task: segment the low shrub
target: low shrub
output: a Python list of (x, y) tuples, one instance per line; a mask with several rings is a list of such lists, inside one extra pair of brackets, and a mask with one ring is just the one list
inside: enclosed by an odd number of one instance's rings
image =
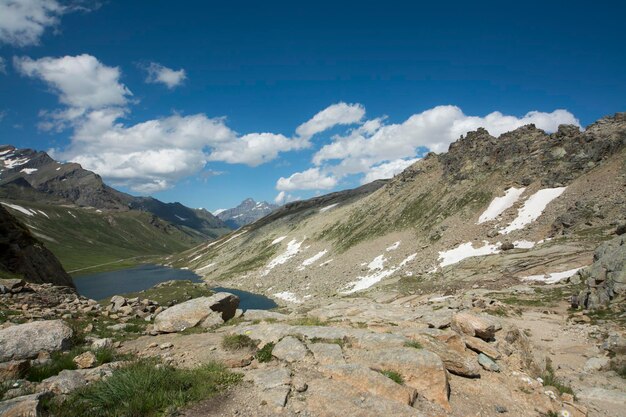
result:
[(258, 343), (246, 335), (240, 335), (232, 334), (230, 335), (226, 335), (223, 337), (221, 345), (226, 350), (233, 351), (243, 349), (256, 349)]
[(398, 373), (394, 371), (390, 370), (384, 370), (380, 373), (397, 383), (401, 385), (404, 383), (402, 376)]
[(274, 343), (270, 342), (263, 346), (263, 348), (259, 349), (256, 354), (256, 358), (259, 362), (263, 363), (264, 362), (270, 362), (272, 359), (272, 352), (274, 347)]

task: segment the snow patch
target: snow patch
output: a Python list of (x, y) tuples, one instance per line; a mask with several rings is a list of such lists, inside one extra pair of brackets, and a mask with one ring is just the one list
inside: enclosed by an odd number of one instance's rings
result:
[(379, 255), (370, 262), (367, 266), (370, 271), (379, 270), (383, 270), (384, 268), (384, 264), (387, 260), (383, 255)]
[(38, 210), (36, 211), (43, 215), (47, 218), (49, 219), (50, 218), (45, 212), (41, 210)]
[(213, 262), (214, 263), (211, 263), (207, 265), (202, 267), (195, 270), (196, 272), (200, 272), (201, 271), (209, 268), (214, 266), (215, 265), (217, 264)]
[(400, 263), (400, 267), (404, 267), (405, 266), (410, 262), (411, 262), (416, 258), (417, 254), (418, 253), (415, 253), (410, 255), (406, 258)]
[(2, 205), (12, 208), (12, 209), (20, 212), (28, 216), (34, 216), (36, 213), (36, 211), (28, 209), (18, 205), (1, 202)]
[(20, 171), (22, 173), (28, 174), (26, 175), (32, 174), (32, 173), (37, 171), (39, 169), (33, 168), (25, 168)]
[(281, 292), (273, 294), (275, 296), (274, 297), (293, 303), (298, 303), (296, 304), (302, 303), (302, 299), (301, 301), (294, 293), (286, 291), (282, 292)]
[(74, 218), (76, 219), (77, 218), (72, 212), (68, 210), (67, 212)]
[(349, 294), (366, 289), (381, 281), (383, 279), (393, 274), (397, 271), (397, 268), (392, 268), (388, 270), (381, 270), (372, 274), (364, 276), (358, 276), (357, 281), (349, 283), (348, 286), (352, 285), (352, 288), (348, 290), (342, 292), (342, 294)]
[(324, 250), (319, 252), (313, 256), (303, 261), (301, 265), (304, 266), (308, 266), (312, 264), (324, 256), (328, 251), (327, 249)]
[(182, 221), (186, 221), (187, 219), (182, 217), (175, 214), (175, 217)]
[(527, 199), (523, 206), (518, 211), (518, 215), (507, 227), (500, 230), (499, 234), (507, 234), (515, 230), (523, 229), (527, 225), (536, 220), (543, 212), (549, 203), (561, 195), (565, 191), (567, 187), (560, 187), (556, 188), (549, 188), (538, 191)]
[(544, 275), (535, 275), (523, 277), (520, 279), (523, 281), (531, 281), (544, 282), (548, 284), (553, 284), (562, 280), (570, 277), (574, 275), (578, 271), (584, 267), (579, 268), (572, 269), (566, 271), (549, 273)]
[(218, 209), (214, 211), (211, 213), (215, 216), (216, 216), (223, 212), (227, 210), (228, 209)]
[(396, 242), (390, 246), (386, 248), (386, 251), (389, 252), (389, 251), (393, 251), (399, 248), (401, 241), (398, 241)]
[(515, 248), (525, 249), (529, 249), (533, 248), (536, 244), (535, 242), (523, 240), (518, 240), (520, 241), (514, 241), (513, 244)]
[(492, 254), (496, 254), (500, 252), (499, 248), (501, 244), (499, 242), (495, 244), (490, 244), (486, 241), (484, 241), (484, 245), (478, 248), (474, 248), (472, 242), (468, 242), (460, 245), (453, 249), (447, 251), (439, 252), (440, 267), (443, 267), (457, 263), (467, 258), (479, 256), (483, 256)]
[(335, 203), (322, 208), (318, 211), (321, 213), (325, 212), (337, 206), (338, 204), (339, 203)]
[(299, 252), (304, 239), (298, 243), (295, 238), (288, 243), (286, 251), (269, 262), (262, 274), (262, 276), (268, 275), (271, 270), (277, 266), (285, 263)]
[(274, 245), (279, 243), (284, 240), (287, 236), (282, 236), (277, 238), (272, 241), (271, 245)]
[[(236, 238), (246, 233), (248, 231), (246, 230), (243, 231), (232, 236), (228, 239), (220, 244), (217, 248), (224, 246), (226, 244)], [(206, 247), (213, 246), (211, 245), (218, 242), (215, 242)]]
[(504, 196), (494, 198), (486, 210), (481, 215), (477, 223), (478, 224), (497, 219), (501, 214), (516, 203), (526, 188), (518, 188), (512, 187), (507, 190), (506, 191)]
[(321, 266), (319, 267), (324, 266), (334, 261), (334, 259), (329, 259), (331, 260), (328, 260), (318, 265)]
[(193, 262), (201, 258), (204, 255), (199, 255), (195, 257), (188, 262)]

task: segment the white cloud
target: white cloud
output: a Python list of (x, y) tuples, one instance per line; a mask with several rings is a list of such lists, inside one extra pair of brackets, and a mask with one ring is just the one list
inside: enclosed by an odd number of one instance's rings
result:
[(149, 193), (169, 188), (179, 180), (202, 171), (208, 161), (218, 161), (256, 166), (275, 159), (280, 153), (309, 147), (309, 142), (303, 138), (289, 138), (281, 134), (265, 133), (252, 133), (241, 136), (228, 127), (223, 117), (210, 118), (203, 114), (183, 116), (177, 114), (126, 126), (121, 121), (129, 112), (131, 91), (120, 81), (121, 73), (119, 68), (106, 66), (89, 54), (72, 57), (32, 59), (26, 57), (14, 59), (15, 68), (25, 76), (41, 79), (49, 85), (66, 107), (50, 112), (43, 111), (44, 120), (40, 125), (45, 129), (64, 129), (71, 126), (74, 131), (68, 148), (51, 150), (57, 157), (79, 163), (87, 169), (95, 171), (115, 185), (121, 185), (143, 193)]
[(395, 175), (401, 172), (408, 167), (419, 160), (419, 158), (413, 158), (411, 159), (400, 159), (381, 164), (370, 168), (362, 179), (360, 184), (365, 184), (380, 179), (386, 179), (391, 178)]
[(182, 84), (187, 77), (185, 69), (174, 70), (157, 63), (151, 62), (146, 68), (148, 75), (145, 82), (152, 83), (160, 83), (166, 85), (170, 90)]
[(3, 57), (0, 57), (0, 73), (6, 74), (7, 73), (6, 69), (6, 65), (5, 60)]
[(365, 114), (365, 110), (363, 106), (359, 104), (348, 104), (342, 102), (332, 105), (314, 115), (311, 119), (297, 127), (296, 132), (300, 137), (309, 138), (316, 134), (324, 131), (338, 125), (348, 125), (357, 123), (362, 119)]
[(330, 175), (322, 173), (319, 168), (311, 168), (305, 171), (294, 173), (290, 177), (286, 178), (283, 177), (279, 178), (276, 184), (276, 189), (280, 191), (307, 190), (330, 189), (334, 188), (337, 184), (337, 179)]
[(282, 205), (293, 201), (297, 201), (301, 199), (301, 197), (286, 193), (285, 191), (280, 191), (275, 198), (274, 201), (277, 205)]
[(360, 172), (365, 168), (381, 162), (414, 157), (420, 147), (437, 152), (445, 151), (450, 144), (464, 134), (479, 127), (483, 127), (496, 136), (529, 123), (534, 123), (540, 128), (552, 132), (562, 123), (579, 125), (578, 120), (570, 113), (564, 110), (557, 110), (551, 113), (530, 112), (521, 118), (504, 115), (499, 112), (494, 112), (484, 117), (467, 116), (457, 106), (439, 106), (411, 116), (401, 124), (384, 124), (381, 120), (377, 121), (378, 127), (354, 129), (345, 136), (335, 136), (332, 143), (324, 146), (313, 156), (313, 163), (318, 166), (328, 161), (341, 160), (338, 168), (342, 174)]
[(110, 67), (103, 64), (91, 55), (84, 54), (76, 56), (66, 56), (59, 58), (43, 58), (36, 60), (26, 57), (14, 57), (14, 65), (21, 74), (30, 77), (39, 78), (46, 82), (59, 96), (59, 101), (73, 109), (89, 110), (115, 106), (125, 106), (132, 94), (128, 88), (120, 82), (120, 71), (118, 67)]
[(59, 24), (61, 15), (79, 9), (75, 7), (64, 5), (55, 0), (0, 0), (0, 43), (8, 44), (13, 46), (20, 47), (39, 44), (40, 39), (46, 29), (51, 27), (55, 27)]

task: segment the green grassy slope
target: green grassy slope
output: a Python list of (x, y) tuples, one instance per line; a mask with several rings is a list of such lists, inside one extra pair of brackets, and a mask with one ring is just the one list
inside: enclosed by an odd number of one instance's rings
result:
[(126, 267), (165, 255), (185, 250), (199, 243), (202, 239), (195, 234), (184, 231), (147, 213), (138, 211), (112, 212), (72, 206), (55, 206), (38, 203), (5, 200), (4, 202), (17, 205), (36, 213), (30, 216), (17, 210), (7, 207), (12, 213), (25, 223), (34, 235), (44, 242), (46, 246), (57, 256), (67, 271), (76, 275)]

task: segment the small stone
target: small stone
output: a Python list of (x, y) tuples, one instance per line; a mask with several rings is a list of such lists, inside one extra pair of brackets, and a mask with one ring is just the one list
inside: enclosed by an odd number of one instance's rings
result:
[(86, 333), (89, 333), (93, 331), (94, 327), (93, 324), (89, 324), (82, 330)]
[(304, 392), (308, 389), (308, 385), (304, 379), (304, 378), (298, 376), (293, 378), (292, 385), (296, 392)]
[(151, 348), (155, 348), (159, 346), (158, 343), (154, 342), (151, 343), (146, 347)]
[(508, 409), (506, 407), (497, 405), (495, 407), (495, 411), (498, 413), (507, 413), (508, 411)]
[(97, 360), (95, 355), (92, 351), (87, 351), (75, 357), (73, 361), (80, 369), (84, 369), (91, 368), (96, 364)]
[(159, 348), (162, 350), (169, 349), (173, 347), (174, 345), (172, 343), (168, 342), (167, 343), (163, 343), (159, 345)]
[(500, 368), (495, 361), (494, 361), (486, 355), (482, 353), (478, 355), (478, 361), (481, 366), (486, 370), (493, 372), (500, 372)]

